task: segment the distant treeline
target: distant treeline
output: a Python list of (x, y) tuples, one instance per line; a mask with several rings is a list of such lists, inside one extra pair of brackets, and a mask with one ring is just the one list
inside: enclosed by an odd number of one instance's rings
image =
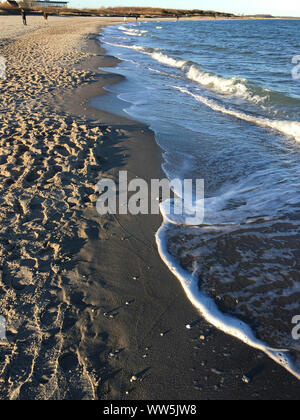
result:
[[(111, 8), (113, 7), (93, 9), (83, 9), (61, 8), (50, 7), (46, 8), (38, 7), (26, 7), (26, 1), (18, 3), (20, 6), (24, 8), (29, 12), (33, 14), (37, 14), (46, 9), (51, 14), (69, 16), (89, 16), (112, 17), (142, 17), (146, 18), (165, 17), (197, 17), (228, 18), (235, 17), (235, 15), (228, 13), (222, 13), (213, 11), (195, 10), (187, 10), (167, 9), (153, 8), (131, 7), (119, 7)], [(18, 13), (17, 8), (6, 3), (0, 3), (0, 14), (13, 14)]]

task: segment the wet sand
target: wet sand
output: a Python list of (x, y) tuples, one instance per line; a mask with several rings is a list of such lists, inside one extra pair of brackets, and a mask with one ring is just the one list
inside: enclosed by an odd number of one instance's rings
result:
[[(0, 399), (130, 399), (180, 400), (235, 399), (299, 399), (300, 386), (298, 381), (268, 358), (209, 326), (187, 300), (178, 281), (167, 269), (158, 256), (154, 235), (161, 222), (160, 216), (99, 216), (95, 208), (97, 197), (95, 185), (102, 178), (116, 178), (120, 169), (127, 170), (132, 178), (137, 176), (147, 180), (161, 176), (161, 154), (151, 131), (141, 124), (107, 114), (89, 106), (91, 98), (97, 97), (99, 108), (107, 96), (102, 87), (122, 80), (119, 76), (99, 71), (98, 67), (112, 66), (118, 60), (105, 56), (96, 39), (104, 22), (99, 19), (49, 19), (49, 27), (35, 28), (32, 32), (2, 35), (0, 54), (6, 58), (8, 64), (7, 79), (0, 82), (1, 97), (0, 160), (1, 192), (0, 263), (1, 267), (0, 294), (0, 314), (7, 318), (7, 340), (0, 343)], [(0, 23), (9, 26), (15, 17), (0, 17)], [(242, 382), (243, 374), (251, 379), (250, 385)], [(130, 383), (131, 375), (137, 375), (138, 381)], [(192, 330), (185, 329), (186, 324), (193, 324)]]

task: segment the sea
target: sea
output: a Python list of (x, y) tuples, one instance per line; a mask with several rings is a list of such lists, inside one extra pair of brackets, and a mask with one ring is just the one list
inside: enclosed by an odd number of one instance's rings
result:
[(212, 325), (262, 351), (300, 379), (300, 329), (296, 327), (300, 319), (300, 71), (300, 20), (155, 21), (131, 23), (106, 27), (99, 38), (107, 53), (120, 59), (120, 63), (111, 70), (125, 77), (124, 81), (106, 89), (120, 101), (122, 110), (131, 118), (146, 124), (154, 131), (156, 140), (163, 152), (163, 169), (168, 179), (203, 179), (205, 184), (204, 217), (203, 223), (193, 226), (165, 213), (163, 203), (161, 209), (164, 222), (155, 236), (161, 257), (181, 283), (188, 298)]

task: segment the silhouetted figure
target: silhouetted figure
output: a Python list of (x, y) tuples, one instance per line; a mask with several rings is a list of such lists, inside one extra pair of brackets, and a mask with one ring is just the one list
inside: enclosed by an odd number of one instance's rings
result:
[(49, 23), (48, 22), (48, 14), (49, 13), (45, 12), (43, 14), (45, 24)]
[(24, 9), (21, 9), (21, 14), (23, 22), (23, 26), (24, 24), (26, 27), (27, 23), (26, 13)]

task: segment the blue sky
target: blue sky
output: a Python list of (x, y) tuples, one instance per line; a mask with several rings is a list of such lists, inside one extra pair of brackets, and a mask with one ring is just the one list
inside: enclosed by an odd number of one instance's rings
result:
[(285, 16), (300, 16), (300, 0), (218, 0), (187, 0), (183, 2), (178, 0), (69, 0), (69, 7), (93, 7), (97, 8), (103, 6), (146, 6), (157, 7), (174, 8), (201, 9), (232, 12), (239, 14), (247, 14), (266, 13)]

